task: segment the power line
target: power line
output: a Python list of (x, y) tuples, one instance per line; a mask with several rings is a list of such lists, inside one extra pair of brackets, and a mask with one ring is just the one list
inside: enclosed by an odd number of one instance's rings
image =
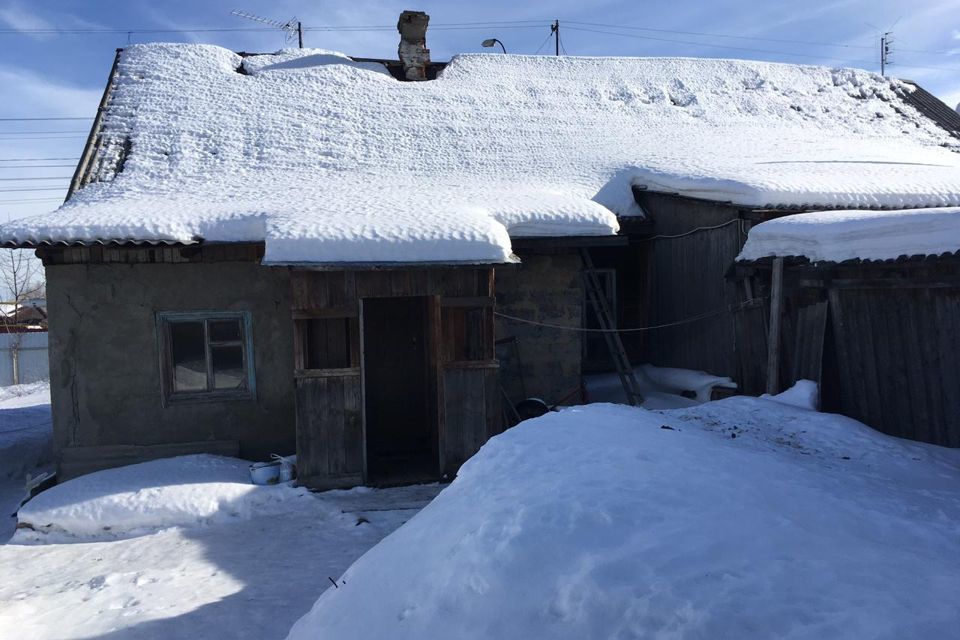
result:
[(0, 158), (0, 162), (23, 162), (46, 161), (75, 161), (80, 159), (77, 157), (49, 157), (45, 158)]
[(543, 48), (547, 43), (553, 36), (553, 32), (550, 32), (541, 44), (535, 51), (533, 55), (537, 55)]
[(15, 135), (22, 135), (47, 134), (51, 135), (56, 134), (84, 134), (89, 133), (86, 131), (4, 131), (0, 132), (0, 136)]
[[(17, 29), (0, 29), (0, 34), (14, 35), (21, 34), (69, 35), (92, 34), (149, 34), (182, 33), (233, 32), (274, 32), (276, 29), (265, 27), (197, 27), (195, 28), (162, 29), (152, 28), (76, 28), (71, 29), (49, 28)], [(438, 23), (431, 25), (430, 29), (459, 29), (502, 28), (530, 28), (543, 24), (547, 20), (524, 20), (522, 21), (498, 21), (451, 23)], [(303, 31), (366, 31), (395, 30), (397, 25), (338, 25), (311, 27), (303, 27)]]
[(791, 56), (840, 61), (855, 62), (863, 64), (874, 64), (874, 61), (856, 60), (848, 60), (840, 58), (799, 53), (795, 53), (773, 50), (759, 49), (717, 44), (671, 39), (635, 34), (628, 34), (610, 31), (591, 29), (580, 27), (567, 27), (570, 29), (580, 31), (613, 35), (630, 38), (706, 47), (762, 53), (777, 55)]
[(29, 192), (52, 191), (62, 191), (66, 190), (66, 186), (62, 187), (49, 187), (27, 188), (0, 188), (0, 193)]
[(57, 180), (70, 179), (72, 176), (49, 176), (45, 177), (31, 177), (9, 178), (0, 178), (0, 181), (32, 181), (53, 180)]
[(77, 120), (92, 120), (94, 117), (0, 117), (0, 121), (8, 122), (19, 121), (54, 121)]
[[(868, 66), (877, 64), (876, 60), (867, 60), (840, 58), (833, 56), (823, 56), (811, 54), (752, 48), (702, 42), (698, 42), (632, 34), (570, 26), (566, 27), (572, 30), (613, 35), (630, 38), (664, 42), (694, 46), (724, 49), (791, 57), (800, 57), (833, 61), (848, 64), (858, 64)], [(903, 68), (923, 69), (958, 72), (960, 68), (950, 67), (941, 67), (907, 64), (898, 64)]]
[(73, 164), (46, 164), (42, 165), (0, 165), (0, 170), (23, 169), (54, 168), (72, 168), (76, 166)]
[(66, 136), (30, 136), (22, 137), (16, 136), (0, 137), (0, 142), (5, 141), (32, 140), (48, 140), (71, 139), (77, 139), (86, 137), (86, 133)]
[(39, 202), (50, 202), (55, 201), (62, 202), (63, 198), (57, 198), (46, 197), (42, 198), (32, 198), (8, 199), (0, 199), (0, 204), (17, 204)]
[(650, 28), (572, 21), (565, 23), (596, 27), (611, 28), (659, 33), (666, 33), (684, 35), (738, 39), (781, 43), (788, 44), (798, 44), (816, 46), (824, 46), (873, 50), (874, 46), (818, 42), (754, 36), (746, 36), (727, 34)]

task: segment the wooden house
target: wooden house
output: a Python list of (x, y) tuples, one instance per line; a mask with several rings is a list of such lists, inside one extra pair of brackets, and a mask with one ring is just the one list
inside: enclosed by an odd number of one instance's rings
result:
[[(251, 56), (204, 45), (136, 45), (118, 52), (67, 202), (55, 213), (2, 225), (0, 239), (7, 247), (34, 248), (46, 267), (55, 451), (60, 478), (151, 458), (206, 451), (255, 459), (297, 451), (301, 482), (316, 489), (448, 477), (490, 437), (504, 428), (503, 409), (528, 396), (553, 404), (578, 402), (583, 374), (608, 368), (610, 353), (603, 335), (580, 330), (600, 326), (583, 283), (595, 280), (632, 361), (700, 369), (747, 380), (729, 297), (735, 285), (725, 278), (753, 221), (793, 210), (846, 206), (897, 199), (921, 206), (960, 204), (960, 161), (951, 132), (909, 100), (907, 85), (862, 72), (725, 60), (459, 56), (447, 65), (430, 63), (418, 17), (404, 26), (400, 61), (380, 61), (306, 49)], [(865, 156), (878, 160), (865, 172), (856, 163)]]

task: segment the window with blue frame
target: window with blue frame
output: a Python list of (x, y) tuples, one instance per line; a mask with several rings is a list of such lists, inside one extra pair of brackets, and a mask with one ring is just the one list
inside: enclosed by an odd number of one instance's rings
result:
[(199, 312), (167, 312), (157, 314), (158, 331), (160, 339), (161, 375), (164, 399), (168, 402), (253, 398), (255, 391), (255, 379), (253, 366), (250, 319), (249, 312)]

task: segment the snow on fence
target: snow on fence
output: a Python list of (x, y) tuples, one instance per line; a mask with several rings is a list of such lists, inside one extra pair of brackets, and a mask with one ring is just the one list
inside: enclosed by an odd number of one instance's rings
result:
[(49, 378), (48, 345), (48, 332), (12, 333), (0, 334), (0, 386), (7, 386), (35, 382)]

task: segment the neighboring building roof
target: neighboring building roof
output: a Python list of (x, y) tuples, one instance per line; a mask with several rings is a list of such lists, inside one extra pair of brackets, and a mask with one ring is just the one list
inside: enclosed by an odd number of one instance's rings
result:
[(9, 223), (0, 228), (0, 241), (23, 243), (88, 241), (265, 241), (265, 262), (496, 262), (510, 259), (512, 237), (610, 235), (618, 230), (616, 217), (641, 214), (630, 192), (633, 185), (752, 206), (897, 207), (960, 205), (960, 141), (905, 100), (914, 87), (864, 71), (731, 60), (549, 57), (468, 54), (454, 58), (434, 82), (399, 82), (379, 64), (319, 50), (290, 50), (271, 55), (243, 57), (213, 45), (134, 45), (121, 53), (90, 163), (92, 180), (55, 213)]
[(907, 256), (924, 256), (950, 254), (960, 251), (960, 207), (906, 210), (811, 212), (785, 216), (761, 223), (750, 230), (745, 244), (737, 261), (753, 261), (768, 257), (802, 257), (814, 262), (842, 262), (850, 260), (887, 260)]

